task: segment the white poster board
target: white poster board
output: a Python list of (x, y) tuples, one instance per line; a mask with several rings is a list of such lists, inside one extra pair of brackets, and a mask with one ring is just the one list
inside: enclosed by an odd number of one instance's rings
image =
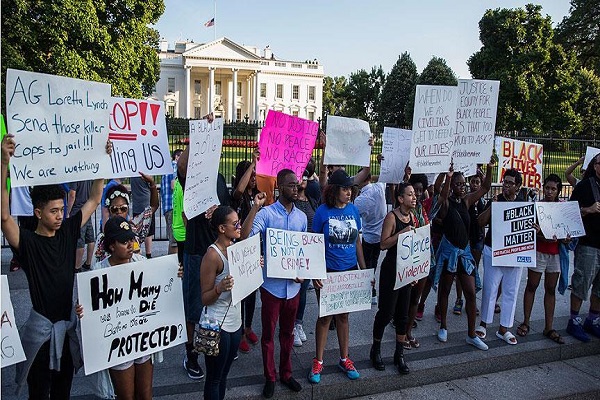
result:
[(582, 167), (582, 169), (586, 169), (593, 157), (600, 153), (600, 149), (593, 147), (589, 146), (586, 148), (586, 152), (584, 160)]
[(456, 107), (458, 88), (454, 86), (417, 85), (416, 89), (412, 131), (413, 131), (410, 156), (410, 165), (413, 173), (438, 173), (448, 171), (450, 164), (455, 138), (456, 120)]
[(79, 301), (84, 309), (84, 316), (80, 319), (85, 375), (89, 374), (187, 342), (181, 279), (177, 277), (178, 263), (176, 254), (150, 259), (77, 274)]
[(324, 165), (346, 165), (369, 166), (370, 162), (371, 146), (368, 145), (371, 134), (369, 124), (365, 121), (358, 119), (334, 116), (327, 116), (326, 146), (324, 160)]
[(456, 114), (456, 135), (452, 155), (455, 165), (474, 164), (487, 164), (490, 160), (493, 151), (496, 117), (500, 82), (490, 80), (458, 79), (458, 94)]
[(186, 183), (184, 193), (184, 211), (188, 220), (207, 210), (212, 206), (220, 204), (217, 193), (217, 179), (222, 148), (223, 132), (223, 121), (220, 117), (209, 123), (207, 119), (189, 121), (190, 136)]
[(520, 202), (493, 202), (491, 206), (492, 208), (492, 222), (491, 229), (493, 229), (492, 242), (492, 266), (523, 267), (535, 267), (536, 263), (536, 232), (533, 226), (535, 219), (534, 203)]
[(312, 279), (325, 279), (327, 276), (325, 262), (325, 254), (324, 235), (315, 233), (301, 232), (267, 228), (266, 235), (266, 254), (267, 276), (271, 278), (280, 278), (293, 279), (297, 278)]
[(9, 132), (15, 135), (16, 146), (14, 155), (10, 161), (11, 186), (15, 187), (53, 184), (101, 178), (112, 176), (109, 157), (106, 153), (105, 148), (109, 133), (109, 109), (111, 86), (107, 84), (32, 72), (8, 69), (6, 80), (7, 123)]
[(578, 201), (568, 201), (566, 202), (536, 202), (535, 205), (538, 222), (543, 234), (546, 239), (552, 239), (555, 235), (557, 239), (565, 239), (569, 234), (571, 238), (585, 236), (585, 232)]
[(543, 146), (539, 144), (501, 137), (496, 137), (496, 152), (498, 156), (498, 169), (497, 182), (501, 184), (506, 170), (513, 168), (521, 172), (523, 181), (522, 186), (529, 188), (536, 188), (541, 189), (543, 180), (542, 178), (543, 170)]
[(109, 136), (113, 143), (113, 150), (111, 157), (112, 177), (139, 177), (139, 172), (151, 175), (163, 175), (172, 173), (171, 155), (169, 149), (166, 122), (166, 115), (164, 102), (158, 101), (121, 98), (111, 98), (110, 109), (110, 129)]
[(0, 347), (0, 369), (26, 360), (15, 319), (13, 306), (11, 301), (8, 280), (6, 275), (1, 275), (1, 311), (0, 332), (1, 336)]
[(374, 279), (374, 269), (364, 269), (344, 272), (327, 273), (327, 279), (322, 282), (324, 287), (320, 290), (319, 311), (319, 317), (344, 313), (371, 309), (372, 291), (372, 282)]
[(430, 271), (431, 255), (430, 225), (426, 225), (415, 229), (398, 236), (397, 247), (396, 272), (396, 278), (394, 290), (398, 289), (420, 279), (428, 276)]
[(263, 282), (263, 278), (261, 264), (260, 260), (261, 256), (260, 247), (260, 234), (258, 233), (253, 236), (241, 241), (227, 247), (227, 256), (229, 264), (230, 275), (233, 277), (234, 283), (231, 293), (232, 297), (232, 305), (234, 306), (261, 286)]
[(406, 166), (409, 160), (412, 132), (410, 130), (387, 127), (384, 127), (383, 136), (382, 154), (383, 158), (381, 162), (381, 168), (378, 182), (389, 183), (398, 183), (403, 181)]

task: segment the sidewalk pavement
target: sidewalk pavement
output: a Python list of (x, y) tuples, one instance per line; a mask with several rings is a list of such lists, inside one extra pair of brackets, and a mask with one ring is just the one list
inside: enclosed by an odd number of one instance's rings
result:
[[(315, 324), (318, 312), (314, 291), (308, 291), (304, 327), (308, 340), (302, 347), (295, 347), (292, 363), (295, 377), (304, 388), (300, 393), (293, 393), (278, 382), (275, 392), (275, 399), (338, 399), (367, 396), (363, 398), (384, 399), (393, 397), (376, 397), (381, 393), (433, 398), (444, 398), (455, 394), (461, 398), (487, 398), (522, 396), (537, 398), (559, 397), (591, 392), (600, 390), (598, 385), (590, 384), (589, 380), (598, 382), (600, 359), (600, 340), (594, 339), (586, 345), (567, 335), (565, 330), (569, 314), (569, 292), (564, 296), (557, 294), (554, 326), (567, 342), (563, 345), (558, 345), (543, 336), (543, 280), (537, 292), (533, 311), (530, 334), (526, 338), (517, 337), (519, 344), (513, 347), (495, 338), (494, 331), (498, 323), (498, 319), (488, 327), (488, 351), (484, 352), (466, 344), (466, 315), (456, 316), (449, 309), (448, 322), (449, 339), (447, 343), (438, 342), (435, 335), (439, 326), (434, 319), (435, 292), (429, 296), (423, 319), (413, 333), (421, 341), (421, 348), (406, 351), (406, 359), (411, 371), (410, 375), (399, 376), (392, 362), (395, 337), (393, 327), (386, 329), (382, 345), (382, 353), (386, 367), (385, 371), (377, 371), (370, 367), (369, 351), (372, 340), (372, 328), (376, 307), (369, 311), (352, 313), (350, 317), (350, 355), (362, 377), (355, 381), (349, 381), (336, 367), (339, 356), (336, 333), (330, 330), (324, 361), (325, 365), (320, 385), (312, 385), (306, 380), (315, 350)], [(154, 365), (154, 397), (158, 399), (197, 399), (202, 393), (204, 380), (194, 381), (189, 379), (182, 366), (184, 351), (183, 345), (164, 351), (164, 363)], [(246, 354), (240, 353), (229, 374), (226, 398), (260, 399), (264, 382), (260, 344)], [(21, 326), (25, 321), (31, 306), (26, 279), (23, 271), (9, 272), (10, 249), (2, 249), (2, 273), (8, 276), (17, 325)], [(73, 399), (94, 399), (91, 379), (81, 372), (74, 377), (72, 393)], [(14, 379), (15, 366), (2, 369), (1, 396), (7, 400), (16, 399)], [(523, 273), (514, 326), (511, 331), (516, 334), (516, 327), (523, 317), (522, 300), (527, 274)], [(160, 241), (153, 244), (154, 257), (166, 254), (167, 243)], [(253, 328), (260, 337), (260, 299), (258, 299)], [(577, 371), (565, 371), (566, 366), (582, 371), (582, 379), (573, 379)], [(546, 370), (548, 386), (538, 381), (544, 374)], [(537, 383), (540, 387), (534, 391), (525, 389)], [(587, 301), (582, 308), (582, 315), (586, 313), (589, 306)], [(450, 296), (450, 306), (455, 302), (454, 290)]]

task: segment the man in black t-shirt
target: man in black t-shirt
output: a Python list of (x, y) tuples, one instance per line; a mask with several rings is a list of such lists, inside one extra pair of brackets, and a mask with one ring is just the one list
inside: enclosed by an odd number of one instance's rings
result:
[[(103, 179), (95, 180), (88, 200), (75, 215), (63, 221), (65, 192), (60, 185), (39, 186), (32, 188), (31, 195), (35, 216), (38, 221), (35, 231), (20, 229), (10, 215), (7, 185), (8, 163), (15, 150), (15, 138), (8, 134), (2, 141), (1, 170), (1, 214), (2, 230), (6, 239), (15, 252), (27, 277), (33, 309), (28, 320), (21, 329), (21, 339), (27, 360), (17, 365), (18, 393), (27, 379), (30, 399), (46, 398), (69, 399), (74, 369), (79, 369), (82, 365), (77, 336), (75, 332), (76, 320), (72, 303), (76, 246), (81, 227), (87, 222), (101, 200)], [(113, 148), (108, 141), (107, 153)]]

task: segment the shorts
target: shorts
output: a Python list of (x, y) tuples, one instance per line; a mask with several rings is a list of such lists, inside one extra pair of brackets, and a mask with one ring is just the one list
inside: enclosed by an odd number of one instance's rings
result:
[(559, 254), (549, 254), (540, 252), (536, 252), (536, 267), (529, 267), (529, 270), (540, 273), (546, 272), (549, 273), (560, 273), (561, 270), (560, 265), (560, 258)]
[(111, 367), (109, 368), (115, 370), (119, 371), (123, 371), (129, 368), (134, 365), (134, 363), (138, 365), (143, 364), (149, 360), (151, 359), (152, 355), (147, 355), (121, 364), (119, 364)]
[(166, 231), (169, 244), (169, 247), (175, 247), (177, 246), (177, 242), (175, 239), (173, 232), (172, 226), (172, 222), (173, 210), (169, 210), (164, 213), (164, 217), (166, 222)]
[[(146, 237), (153, 236), (155, 235), (155, 216), (153, 213), (150, 225)], [(134, 219), (139, 213), (137, 214), (133, 214)]]
[(199, 255), (192, 255), (184, 252), (183, 259), (184, 269), (182, 283), (185, 317), (187, 322), (196, 324), (199, 323), (202, 309), (202, 304), (200, 282), (200, 265), (203, 257)]
[(91, 219), (87, 219), (89, 220), (80, 228), (80, 235), (77, 241), (77, 248), (79, 249), (84, 248), (86, 244), (95, 243), (95, 237), (93, 225)]
[(572, 288), (571, 293), (583, 301), (588, 301), (588, 291), (592, 286), (592, 295), (600, 298), (600, 249), (598, 248), (582, 245), (578, 245), (575, 250), (574, 259), (574, 271), (571, 282)]

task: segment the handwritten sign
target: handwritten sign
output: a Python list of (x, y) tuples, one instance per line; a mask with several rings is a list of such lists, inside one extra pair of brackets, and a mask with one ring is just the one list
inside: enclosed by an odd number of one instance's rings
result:
[(318, 132), (318, 123), (285, 114), (277, 111), (269, 110), (260, 137), (259, 146), (260, 156), (256, 168), (256, 173), (269, 176), (276, 176), (279, 171), (286, 168), (295, 172), (300, 181), (304, 171), (311, 157)]
[(371, 134), (368, 122), (357, 119), (333, 116), (327, 116), (327, 127), (326, 146), (324, 158), (324, 164), (329, 165), (346, 165), (369, 166), (370, 162), (371, 147), (368, 145)]
[(492, 205), (492, 225), (494, 234), (492, 236), (492, 266), (527, 267), (534, 267), (536, 264), (536, 232), (533, 226), (535, 219), (534, 203), (520, 202), (494, 202)]
[(269, 228), (267, 228), (266, 237), (266, 250), (267, 276), (271, 278), (282, 278), (293, 279), (297, 278), (314, 279), (326, 279), (324, 235), (314, 233), (291, 231)]
[(431, 257), (430, 224), (399, 235), (397, 244), (396, 279), (394, 290), (398, 289), (420, 279), (429, 276)]
[(232, 305), (236, 305), (262, 285), (263, 279), (260, 257), (260, 233), (227, 247), (227, 256), (229, 263), (229, 271), (234, 280), (234, 285), (231, 291), (232, 299)]
[(319, 310), (319, 317), (344, 313), (371, 309), (372, 286), (372, 282), (374, 278), (374, 269), (363, 269), (343, 272), (327, 273), (327, 279), (323, 281), (323, 287), (320, 291)]
[(535, 205), (538, 222), (543, 234), (546, 239), (552, 239), (555, 235), (557, 239), (566, 239), (568, 234), (571, 238), (585, 236), (585, 231), (580, 211), (579, 205), (577, 201), (568, 201), (566, 202), (536, 202)]
[(109, 121), (110, 85), (106, 84), (45, 74), (8, 69), (6, 81), (7, 121), (9, 132), (15, 135), (15, 152), (10, 165), (11, 183), (13, 187), (70, 182), (111, 176), (110, 159), (106, 153), (105, 148), (109, 133)]
[(593, 157), (600, 153), (600, 149), (593, 147), (589, 146), (586, 148), (586, 152), (582, 168), (585, 169), (587, 168)]
[(456, 133), (452, 155), (455, 165), (468, 164), (488, 164), (493, 151), (496, 116), (500, 81), (461, 79), (458, 82), (458, 95), (456, 113)]
[(172, 173), (171, 158), (169, 150), (164, 106), (164, 102), (122, 98), (111, 98), (110, 111), (110, 129), (109, 136), (113, 143), (113, 150), (111, 157), (112, 177), (130, 177), (139, 176), (139, 172), (143, 172), (149, 175), (162, 175)]
[(384, 127), (383, 138), (381, 169), (379, 177), (379, 182), (390, 183), (397, 183), (402, 182), (405, 172), (405, 168), (409, 160), (411, 143), (412, 131), (408, 130), (388, 127)]
[(1, 337), (0, 346), (0, 366), (1, 368), (18, 363), (26, 359), (21, 342), (15, 319), (13, 306), (11, 301), (8, 280), (6, 275), (1, 275), (1, 308), (0, 333)]
[(80, 303), (84, 309), (84, 317), (80, 320), (85, 374), (89, 374), (187, 342), (181, 280), (177, 278), (178, 262), (175, 254), (77, 274), (77, 281)]
[(496, 151), (499, 159), (498, 168), (498, 182), (502, 182), (505, 170), (513, 168), (521, 172), (523, 180), (522, 186), (530, 188), (541, 188), (542, 184), (543, 162), (543, 145), (532, 143), (501, 137), (496, 137)]
[(410, 157), (410, 165), (413, 173), (433, 173), (446, 172), (450, 164), (455, 140), (457, 91), (457, 86), (445, 86), (417, 85), (416, 90), (412, 131), (413, 129)]
[(184, 193), (184, 212), (189, 220), (207, 210), (212, 206), (220, 204), (217, 194), (217, 178), (223, 138), (223, 123), (221, 118), (217, 118), (211, 124), (206, 120), (193, 120), (189, 122), (190, 140), (186, 183)]

